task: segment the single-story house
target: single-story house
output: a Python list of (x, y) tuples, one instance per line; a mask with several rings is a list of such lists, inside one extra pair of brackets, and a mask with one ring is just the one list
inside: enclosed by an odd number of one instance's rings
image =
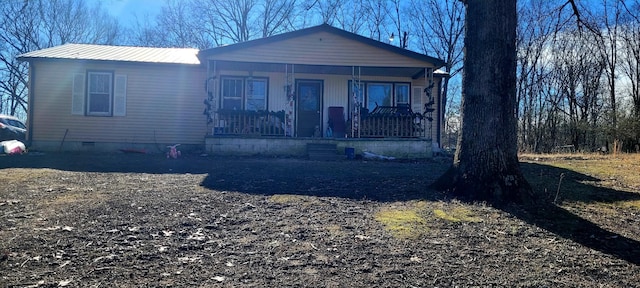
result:
[(339, 153), (348, 147), (357, 152), (368, 151), (377, 154), (399, 157), (430, 157), (432, 145), (439, 142), (441, 131), (441, 80), (448, 75), (437, 69), (445, 65), (442, 60), (384, 43), (324, 24), (270, 37), (203, 50), (180, 48), (162, 48), (67, 44), (22, 54), (18, 59), (29, 62), (28, 141), (33, 149), (45, 151), (141, 150), (162, 152), (168, 145), (179, 144), (182, 150), (197, 149), (213, 154), (251, 154), (304, 155), (309, 144), (328, 144)]

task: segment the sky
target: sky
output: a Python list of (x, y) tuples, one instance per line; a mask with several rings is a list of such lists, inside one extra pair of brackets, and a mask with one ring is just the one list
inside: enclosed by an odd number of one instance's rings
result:
[(152, 19), (160, 13), (162, 7), (167, 0), (87, 0), (88, 5), (92, 5), (95, 3), (99, 3), (113, 16), (119, 19), (122, 25), (128, 25), (135, 22), (135, 16), (141, 19), (147, 16)]

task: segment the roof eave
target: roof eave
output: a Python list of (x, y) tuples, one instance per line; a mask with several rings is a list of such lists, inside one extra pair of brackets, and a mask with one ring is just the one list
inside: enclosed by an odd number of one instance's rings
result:
[(19, 56), (15, 59), (25, 62), (40, 61), (79, 61), (86, 62), (103, 63), (107, 62), (118, 63), (141, 64), (148, 64), (171, 65), (178, 65), (197, 66), (201, 66), (202, 63), (192, 63), (170, 62), (161, 62), (139, 61), (119, 60), (97, 59), (68, 58), (50, 57), (23, 57)]

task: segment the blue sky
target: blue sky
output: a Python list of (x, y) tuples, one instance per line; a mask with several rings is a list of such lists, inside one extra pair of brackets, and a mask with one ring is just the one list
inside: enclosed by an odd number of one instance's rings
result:
[(100, 3), (112, 16), (117, 17), (122, 25), (128, 25), (134, 21), (136, 16), (141, 19), (147, 16), (153, 19), (156, 15), (160, 13), (162, 7), (167, 0), (87, 0), (87, 3), (91, 6), (95, 3)]

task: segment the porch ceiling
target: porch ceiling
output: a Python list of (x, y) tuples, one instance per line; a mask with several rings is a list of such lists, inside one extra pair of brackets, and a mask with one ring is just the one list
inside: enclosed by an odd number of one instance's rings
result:
[[(410, 77), (413, 79), (424, 77), (425, 68), (431, 67), (376, 67), (354, 66), (318, 65), (294, 64), (294, 73), (346, 75), (352, 75), (355, 68), (355, 73), (364, 76), (379, 76), (402, 77)], [(215, 67), (219, 70), (225, 70), (275, 72), (285, 73), (287, 64), (289, 69), (293, 69), (291, 64), (275, 63), (241, 62), (235, 61), (223, 61), (218, 60), (210, 62), (210, 67)]]

